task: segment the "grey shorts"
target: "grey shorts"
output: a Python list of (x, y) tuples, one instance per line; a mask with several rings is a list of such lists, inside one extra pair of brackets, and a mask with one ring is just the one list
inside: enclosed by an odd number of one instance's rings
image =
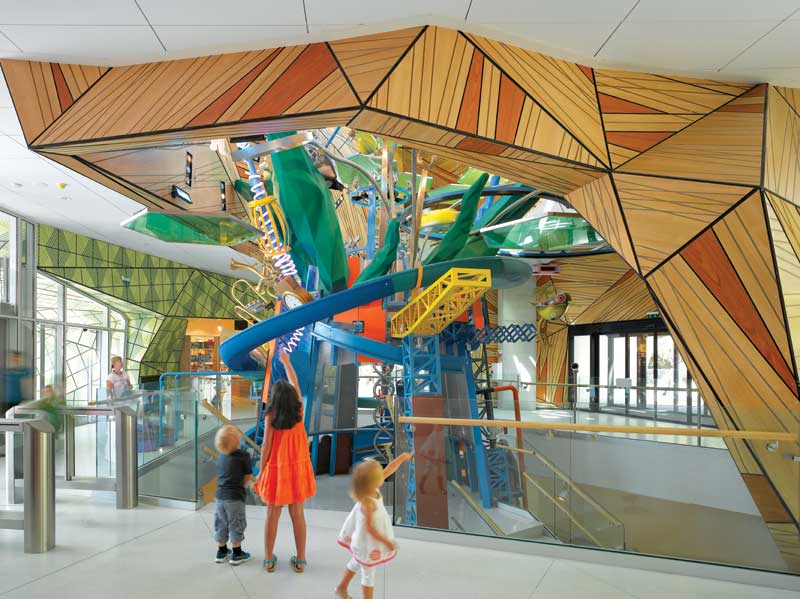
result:
[(244, 533), (247, 524), (246, 519), (246, 505), (244, 501), (234, 500), (222, 500), (216, 499), (216, 509), (214, 521), (215, 539), (218, 544), (228, 543), (229, 538), (232, 543), (237, 544), (242, 542), (244, 538)]

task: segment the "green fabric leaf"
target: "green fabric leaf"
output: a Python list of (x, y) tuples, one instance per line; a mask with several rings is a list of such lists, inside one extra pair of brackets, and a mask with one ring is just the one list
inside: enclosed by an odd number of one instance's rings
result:
[(388, 273), (395, 261), (400, 237), (399, 234), (399, 220), (395, 219), (388, 223), (384, 244), (378, 251), (369, 265), (362, 271), (354, 282), (354, 285), (382, 276)]
[[(273, 175), (280, 191), (279, 201), (292, 234), (292, 254), (297, 264), (314, 265), (318, 268), (321, 290), (330, 293), (346, 289), (349, 270), (347, 264), (346, 253), (336, 211), (324, 178), (319, 172), (304, 147), (300, 147), (272, 154)], [(276, 134), (268, 134), (267, 139), (272, 140), (291, 135), (296, 132), (287, 132)]]
[(462, 251), (468, 240), (470, 230), (475, 219), (482, 191), (488, 180), (489, 175), (484, 173), (477, 179), (463, 195), (460, 211), (456, 220), (447, 232), (445, 236), (422, 263), (426, 265), (452, 260)]

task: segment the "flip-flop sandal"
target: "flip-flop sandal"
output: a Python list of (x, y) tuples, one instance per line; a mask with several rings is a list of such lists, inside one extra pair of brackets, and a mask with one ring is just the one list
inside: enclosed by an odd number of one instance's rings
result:
[(270, 573), (276, 572), (275, 571), (277, 563), (277, 557), (274, 553), (271, 560), (263, 560), (263, 566), (266, 571)]
[(345, 593), (344, 595), (340, 594), (338, 590), (334, 588), (334, 596), (338, 599), (354, 599), (349, 594)]
[(297, 556), (292, 556), (290, 561), (293, 568), (296, 573), (300, 574), (304, 573), (305, 567), (307, 563), (306, 560), (300, 560), (295, 557)]

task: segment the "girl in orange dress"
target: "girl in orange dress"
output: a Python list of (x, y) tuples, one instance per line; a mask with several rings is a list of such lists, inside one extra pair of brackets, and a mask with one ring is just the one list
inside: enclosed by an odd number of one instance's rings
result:
[(291, 557), (291, 564), (296, 573), (303, 573), (306, 563), (306, 526), (303, 508), (304, 501), (316, 494), (316, 484), (310, 457), (309, 446), (303, 420), (303, 408), (297, 378), (287, 353), (281, 351), (280, 358), (290, 382), (278, 381), (273, 384), (266, 410), (265, 423), (266, 428), (261, 457), (261, 472), (255, 486), (256, 491), (267, 505), (267, 517), (265, 527), (265, 558), (262, 566), (269, 572), (274, 572), (278, 560), (273, 552), (282, 506), (287, 505), (292, 522), (297, 555)]

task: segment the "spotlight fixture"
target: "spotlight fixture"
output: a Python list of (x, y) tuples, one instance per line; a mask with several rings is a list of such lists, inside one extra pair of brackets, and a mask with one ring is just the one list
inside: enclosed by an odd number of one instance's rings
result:
[(226, 186), (224, 181), (219, 181), (220, 197), (220, 201), (221, 211), (224, 212), (227, 210)]
[(179, 199), (187, 203), (192, 204), (193, 202), (191, 197), (188, 192), (177, 186), (173, 185), (171, 189), (171, 196), (176, 199)]
[(192, 187), (192, 180), (193, 168), (192, 166), (193, 158), (191, 153), (187, 151), (186, 153), (185, 170), (185, 183), (187, 187)]

